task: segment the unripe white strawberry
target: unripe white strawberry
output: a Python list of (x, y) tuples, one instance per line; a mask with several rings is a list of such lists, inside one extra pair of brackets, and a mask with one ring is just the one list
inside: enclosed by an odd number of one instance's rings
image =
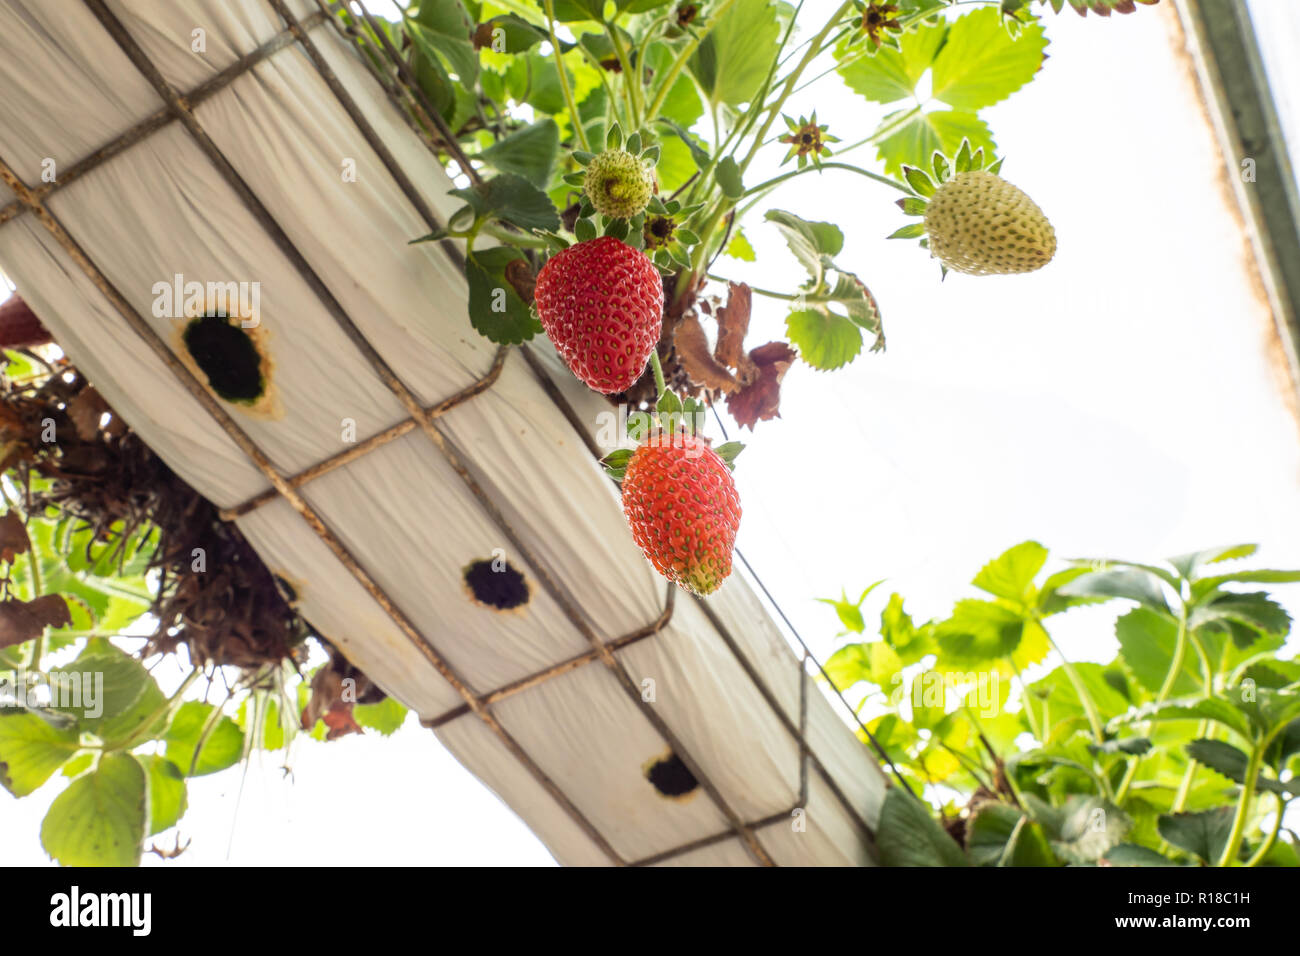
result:
[(1041, 268), (1051, 260), (1056, 250), (1056, 239), (1053, 227), (1041, 210), (1025, 193), (992, 172), (980, 169), (957, 173), (937, 187), (925, 208), (924, 225), (931, 253), (950, 269), (973, 275), (1026, 273)]

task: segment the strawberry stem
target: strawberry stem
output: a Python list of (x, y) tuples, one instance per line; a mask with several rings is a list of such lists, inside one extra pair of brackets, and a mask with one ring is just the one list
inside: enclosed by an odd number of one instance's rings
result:
[(656, 386), (656, 398), (662, 396), (667, 390), (666, 382), (656, 347), (650, 354), (650, 362), (654, 375)]

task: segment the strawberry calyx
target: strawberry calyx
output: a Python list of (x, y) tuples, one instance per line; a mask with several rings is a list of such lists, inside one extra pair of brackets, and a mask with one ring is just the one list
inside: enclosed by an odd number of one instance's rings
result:
[[(908, 216), (925, 217), (930, 199), (938, 188), (956, 174), (979, 170), (997, 174), (1002, 167), (1003, 158), (990, 156), (986, 158), (983, 147), (972, 151), (969, 138), (963, 138), (961, 145), (951, 160), (940, 149), (933, 152), (929, 172), (919, 167), (902, 166), (902, 174), (911, 195), (897, 201), (899, 208)], [(919, 239), (920, 247), (928, 249), (929, 243), (923, 221), (904, 225), (885, 238), (892, 239)], [(949, 268), (941, 264), (942, 274), (945, 278)]]
[[(693, 436), (712, 448), (712, 441), (701, 432), (706, 418), (707, 407), (704, 403), (689, 397), (684, 400), (666, 386), (657, 352), (652, 352), (650, 361), (660, 394), (653, 412), (633, 412), (628, 415), (627, 436), (640, 447), (653, 444), (671, 444)], [(616, 481), (621, 481), (625, 476), (628, 464), (637, 449), (619, 448), (602, 458), (601, 462), (609, 476)], [(735, 459), (745, 447), (741, 442), (729, 441), (712, 449), (730, 470), (734, 470)]]

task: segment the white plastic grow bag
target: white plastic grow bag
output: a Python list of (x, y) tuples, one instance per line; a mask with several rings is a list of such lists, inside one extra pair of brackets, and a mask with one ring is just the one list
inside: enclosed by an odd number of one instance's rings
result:
[[(580, 385), (540, 340), (528, 348), (560, 393), (550, 395), (520, 350), (511, 350), (492, 385), (439, 417), (300, 486), (302, 500), (355, 563), (351, 570), (286, 497), (277, 497), (237, 519), (270, 568), (296, 586), (304, 615), (380, 686), (433, 723), (442, 742), (521, 816), (562, 863), (866, 864), (885, 783), (872, 758), (825, 700), (747, 585), (735, 575), (704, 605), (680, 592), (665, 627), (598, 654), (593, 646), (645, 631), (663, 614), (667, 587), (631, 543), (615, 493), (575, 426), (593, 434), (607, 403)], [(467, 325), (464, 278), (442, 248), (405, 242), (430, 230), (398, 175), (442, 218), (456, 208), (450, 182), (344, 37), (305, 0), (287, 4), (313, 49), (293, 37), (272, 0), (0, 1), (0, 168), (27, 190), (21, 209), (0, 198), (0, 264), (78, 367), (171, 467), (220, 507), (233, 509), (273, 487), (268, 477), (127, 318), (175, 348), (178, 319), (153, 315), (157, 283), (184, 280), (260, 282), (260, 314), (281, 414), (261, 417), (216, 399), (279, 475), (292, 476), (412, 416), (397, 394), (403, 386), (427, 408), (470, 386), (491, 370), (496, 349)], [(501, 553), (530, 581), (531, 599), (522, 610), (499, 613), (469, 601), (461, 569)], [(674, 744), (702, 781), (687, 798), (665, 798), (648, 781), (645, 768)], [(162, 83), (174, 90), (193, 122), (167, 115)], [(227, 70), (239, 74), (210, 96), (187, 95)], [(351, 100), (389, 154), (384, 158), (344, 105)], [(349, 321), (377, 354), (378, 366), (344, 330)], [(274, 242), (252, 195), (292, 247)], [(583, 654), (594, 659), (527, 681)], [(492, 695), (517, 681), (526, 689)]]

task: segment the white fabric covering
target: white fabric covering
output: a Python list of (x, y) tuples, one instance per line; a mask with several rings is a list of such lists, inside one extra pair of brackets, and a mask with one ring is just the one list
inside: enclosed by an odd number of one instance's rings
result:
[[(426, 405), (460, 390), (487, 372), (496, 349), (467, 325), (464, 280), (438, 246), (404, 244), (428, 229), (298, 46), (290, 45), (196, 108), (196, 117), (379, 353)], [(169, 342), (177, 320), (152, 317), (153, 285), (181, 272), (187, 279), (261, 282), (261, 313), (284, 416), (257, 418), (229, 405), (240, 426), (286, 475), (343, 451), (346, 419), (361, 440), (404, 419), (402, 407), (181, 125), (173, 122), (49, 197), (48, 207), (134, 308)], [(460, 675), (480, 694), (590, 649), (526, 566), (533, 596), (521, 613), (498, 613), (468, 601), (460, 569), (510, 545), (429, 439), (418, 429), (304, 486), (304, 495), (355, 556)], [(529, 548), (549, 567), (604, 641), (652, 623), (661, 610), (666, 586), (632, 544), (613, 488), (517, 351), (511, 353), (495, 386), (441, 418), (439, 424)], [(0, 264), (72, 359), (171, 467), (218, 505), (231, 507), (269, 488), (268, 481), (138, 337), (36, 219), (28, 213), (0, 226)], [(586, 664), (492, 705), (501, 723), (627, 862), (728, 830), (726, 819), (702, 787), (686, 800), (666, 800), (649, 785), (642, 768), (668, 746), (599, 662)], [(159, 110), (163, 103), (85, 5), (72, 1), (0, 0), (0, 157), (35, 187), (46, 156), (65, 168)], [(682, 592), (668, 628), (617, 653), (634, 682), (655, 680), (656, 711), (746, 822), (789, 811), (799, 794), (800, 750), (695, 602)], [(278, 499), (238, 520), (271, 569), (300, 586), (304, 614), (383, 688), (427, 718), (464, 702), (286, 502)], [(263, 0), (112, 0), (110, 7), (170, 83), (184, 93), (278, 33), (283, 24)], [(444, 725), (437, 734), (458, 759), (504, 799), (565, 864), (608, 864), (608, 858), (479, 719), (469, 714)], [(442, 216), (456, 208), (448, 179), (332, 26), (320, 26), (310, 36), (426, 200)], [(869, 863), (866, 838), (815, 770), (811, 770), (804, 831), (781, 822), (755, 832), (772, 859), (785, 865)], [(800, 708), (798, 660), (747, 585), (734, 574), (710, 604), (796, 726)], [(807, 741), (859, 814), (874, 825), (885, 784), (870, 755), (809, 681)], [(555, 381), (593, 431), (607, 404), (571, 377), (544, 342), (535, 342)], [(743, 865), (754, 860), (734, 836), (664, 862), (672, 864)], [(206, 30), (207, 53), (189, 50), (194, 28)], [(355, 183), (339, 175), (348, 158), (357, 164)], [(290, 7), (304, 17), (316, 7), (296, 0)]]

